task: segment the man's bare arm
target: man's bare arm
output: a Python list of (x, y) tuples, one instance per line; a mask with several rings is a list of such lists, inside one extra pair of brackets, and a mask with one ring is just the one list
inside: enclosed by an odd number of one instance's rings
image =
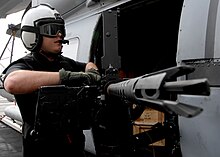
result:
[[(41, 87), (42, 86), (56, 85), (60, 84), (60, 77), (59, 72), (45, 72), (39, 71), (21, 70), (16, 70), (18, 71), (11, 72), (6, 78), (4, 82), (4, 87), (6, 91), (12, 94), (24, 94), (29, 93), (35, 91)], [(90, 62), (88, 63), (87, 64), (85, 70), (86, 71), (91, 68), (98, 69), (96, 65), (94, 63)]]
[(55, 85), (60, 84), (60, 79), (59, 72), (47, 72), (35, 71), (23, 70), (19, 70), (17, 71), (11, 72), (6, 78), (4, 82), (4, 87), (7, 92), (14, 94), (23, 94), (33, 92), (40, 88), (38, 87), (49, 85)]

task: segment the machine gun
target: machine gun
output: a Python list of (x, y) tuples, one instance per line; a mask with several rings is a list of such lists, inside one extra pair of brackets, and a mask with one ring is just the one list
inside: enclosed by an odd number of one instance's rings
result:
[[(164, 99), (162, 94), (167, 93), (171, 95), (186, 94), (204, 96), (208, 96), (210, 92), (209, 84), (207, 79), (181, 80), (176, 81), (178, 77), (186, 75), (194, 71), (194, 67), (185, 65), (181, 66), (173, 67), (134, 78), (128, 79), (121, 79), (119, 78), (117, 69), (110, 66), (106, 71), (102, 81), (102, 109), (97, 116), (97, 125), (93, 127), (94, 138), (95, 138), (98, 155), (103, 156), (124, 156), (145, 156), (149, 151), (148, 147), (153, 143), (168, 137), (172, 142), (169, 146), (168, 150), (170, 150), (169, 155), (175, 151), (179, 141), (178, 126), (175, 122), (175, 117), (182, 116), (188, 118), (194, 117), (200, 114), (203, 110), (202, 108), (189, 104), (185, 104), (174, 100)], [(134, 121), (142, 114), (146, 107), (154, 109), (171, 115), (163, 124), (159, 123), (155, 124), (150, 130), (134, 135), (133, 134), (133, 129)], [(133, 104), (135, 104), (136, 108), (133, 108)], [(148, 155), (153, 155), (151, 151)]]
[[(163, 93), (200, 95), (205, 96), (210, 94), (208, 79), (184, 80), (174, 81), (177, 77), (188, 74), (194, 71), (194, 68), (190, 66), (179, 66), (166, 69), (134, 78), (128, 79), (119, 79), (118, 70), (110, 66), (102, 77), (101, 85), (76, 87), (56, 86), (42, 87), (39, 91), (39, 96), (36, 114), (34, 133), (38, 139), (43, 134), (48, 134), (60, 132), (67, 132), (78, 127), (82, 129), (87, 129), (91, 128), (93, 134), (95, 147), (97, 156), (107, 156), (116, 157), (131, 156), (144, 156), (147, 152), (143, 150), (151, 144), (164, 138), (176, 138), (176, 129), (178, 129), (174, 122), (171, 119), (163, 124), (157, 124), (150, 130), (139, 134), (133, 135), (133, 126), (134, 122), (143, 112), (146, 107), (148, 107), (173, 115), (183, 116), (188, 118), (197, 116), (203, 109), (195, 106), (171, 100), (163, 100)], [(137, 108), (132, 108), (133, 104), (136, 104)], [(45, 132), (46, 130), (50, 132)]]

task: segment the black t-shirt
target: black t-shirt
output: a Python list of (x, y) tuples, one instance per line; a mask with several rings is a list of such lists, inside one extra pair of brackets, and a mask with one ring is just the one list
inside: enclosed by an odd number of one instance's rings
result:
[[(37, 104), (38, 96), (38, 91), (27, 94), (16, 94), (14, 95), (22, 116), (23, 122), (22, 133), (23, 131), (23, 156), (28, 157), (33, 156), (31, 157), (46, 156), (52, 156), (56, 157), (61, 156), (65, 153), (67, 153), (63, 156), (73, 156), (84, 157), (84, 153), (83, 153), (85, 138), (81, 129), (75, 130), (71, 133), (65, 134), (60, 134), (55, 136), (49, 137), (45, 136), (42, 138), (35, 138), (31, 133), (34, 127), (35, 119), (35, 112)], [(30, 53), (24, 57), (10, 64), (3, 72), (6, 76), (13, 71), (20, 70), (48, 71), (53, 72), (58, 72), (62, 68), (68, 71), (75, 71), (73, 72), (85, 71), (86, 63), (81, 63), (60, 55), (54, 61), (50, 61), (41, 54), (39, 53)]]
[[(53, 61), (49, 61), (46, 57), (39, 53), (30, 53), (24, 57), (10, 64), (2, 73), (7, 75), (6, 76), (13, 71), (18, 70), (25, 70), (44, 71), (57, 72), (62, 68), (66, 69), (65, 70), (77, 72), (81, 71), (85, 71), (85, 69), (86, 63), (78, 62), (64, 56), (60, 55)], [(18, 105), (22, 116), (23, 122), (27, 123), (31, 126), (33, 126), (35, 117), (35, 111), (38, 95), (38, 91), (28, 94), (16, 94), (15, 97), (16, 101)], [(27, 129), (23, 129), (24, 132), (27, 132)]]

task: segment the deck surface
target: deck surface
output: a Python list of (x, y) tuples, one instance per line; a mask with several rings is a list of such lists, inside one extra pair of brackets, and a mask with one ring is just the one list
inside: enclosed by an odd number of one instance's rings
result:
[(22, 145), (21, 134), (15, 130), (4, 124), (5, 123), (0, 122), (0, 157), (22, 157)]
[(22, 157), (22, 138), (21, 133), (10, 127), (1, 121), (1, 119), (4, 115), (4, 108), (10, 105), (13, 105), (13, 103), (9, 102), (4, 98), (0, 97), (0, 157)]

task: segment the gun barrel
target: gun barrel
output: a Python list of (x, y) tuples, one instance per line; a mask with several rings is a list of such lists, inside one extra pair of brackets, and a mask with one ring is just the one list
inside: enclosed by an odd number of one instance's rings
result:
[[(179, 94), (202, 95), (210, 95), (210, 88), (207, 79), (200, 79), (188, 80), (178, 81), (166, 82), (166, 79), (171, 77), (171, 73), (177, 76), (180, 76), (178, 69), (181, 67), (177, 67), (177, 71), (175, 68), (168, 69), (168, 73), (165, 69), (160, 73), (155, 72), (155, 74), (145, 75), (116, 83), (110, 84), (107, 88), (107, 94), (111, 96), (111, 95), (115, 96), (140, 104), (145, 105), (150, 107), (161, 111), (161, 109), (170, 113), (174, 113), (181, 116), (188, 117), (193, 117), (199, 114), (202, 110), (201, 108), (190, 105), (168, 100), (163, 100), (159, 99), (161, 91), (170, 93)], [(193, 69), (188, 69), (191, 71)], [(190, 71), (186, 71), (187, 73)], [(166, 76), (169, 75), (169, 77)]]
[(173, 92), (177, 94), (182, 94), (199, 95), (210, 95), (210, 90), (208, 80), (204, 78), (204, 79), (185, 80), (181, 81), (169, 82), (165, 82), (163, 86), (163, 89), (164, 91), (172, 93)]
[(110, 84), (107, 89), (107, 93), (110, 95), (112, 95), (124, 98), (125, 99), (135, 100), (138, 98), (146, 98), (157, 99), (159, 96), (159, 90), (166, 74), (167, 73), (162, 73), (160, 74), (153, 75), (151, 76), (143, 77), (139, 77), (131, 79), (124, 81), (118, 83)]

